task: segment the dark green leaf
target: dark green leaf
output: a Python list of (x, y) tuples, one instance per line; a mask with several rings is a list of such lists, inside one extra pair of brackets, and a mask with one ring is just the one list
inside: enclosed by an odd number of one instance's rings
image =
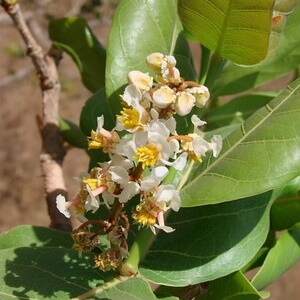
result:
[(258, 289), (263, 289), (275, 280), (285, 271), (297, 262), (300, 257), (300, 222), (296, 226), (279, 237), (276, 244), (269, 252), (264, 263), (261, 268), (253, 279), (252, 284)]
[(147, 1), (133, 0), (122, 0), (116, 10), (109, 38), (106, 71), (106, 90), (108, 98), (115, 102), (120, 102), (119, 95), (123, 92), (120, 90), (127, 82), (127, 75), (130, 70), (139, 70), (143, 72), (149, 72), (144, 59), (150, 54), (154, 52), (160, 52), (166, 54), (174, 54), (179, 64), (177, 64), (182, 76), (186, 79), (193, 80), (195, 77), (195, 73), (191, 63), (191, 57), (187, 42), (182, 33), (182, 26), (177, 14), (176, 0), (151, 0)]
[(179, 0), (178, 5), (178, 11), (185, 29), (191, 38), (201, 43), (209, 49), (214, 51), (221, 56), (236, 63), (246, 65), (255, 64), (266, 58), (268, 50), (269, 37), (271, 29), (271, 17), (273, 6), (273, 0), (268, 0), (264, 1), (258, 0), (252, 0), (251, 2), (228, 0), (219, 1), (215, 0)]
[(95, 131), (97, 127), (97, 117), (104, 115), (105, 120), (104, 127), (105, 129), (110, 130), (115, 126), (116, 116), (112, 112), (110, 105), (106, 97), (104, 88), (102, 88), (87, 100), (81, 112), (80, 119), (80, 127), (86, 136), (90, 136), (92, 128)]
[(78, 18), (72, 17), (62, 19), (52, 20), (49, 25), (49, 35), (55, 46), (69, 54), (76, 64), (80, 72), (84, 84), (90, 91), (95, 92), (100, 88), (104, 86), (105, 78), (105, 69), (106, 53), (104, 49), (98, 41), (87, 24), (85, 20)]
[[(96, 130), (97, 126), (97, 117), (104, 115), (105, 120), (104, 121), (104, 129), (111, 130), (115, 126), (115, 122), (116, 116), (112, 112), (110, 105), (106, 97), (104, 88), (102, 88), (87, 100), (81, 112), (80, 119), (80, 126), (82, 130), (87, 136), (91, 136), (91, 129)], [(107, 154), (103, 153), (101, 149), (93, 149), (88, 151), (91, 160), (89, 168), (90, 169), (98, 164), (98, 162), (102, 162), (108, 159)]]
[(226, 300), (224, 299), (237, 300), (259, 300), (263, 298), (267, 298), (269, 296), (266, 294), (262, 294), (258, 292), (241, 272), (236, 272), (227, 276), (216, 280), (209, 283), (208, 292), (195, 299), (204, 300), (214, 300), (219, 299)]
[[(257, 66), (249, 67), (245, 68), (245, 67), (238, 66), (228, 62), (224, 69), (222, 74), (218, 80), (216, 81), (212, 91), (212, 96), (215, 97), (222, 95), (234, 94), (254, 87), (258, 87), (268, 82), (270, 82), (293, 70), (299, 66), (300, 58), (300, 35), (298, 34), (300, 31), (300, 24), (299, 20), (300, 16), (300, 4), (289, 18), (286, 26), (281, 36), (280, 43), (275, 55), (269, 60)], [(278, 1), (281, 2), (294, 2), (294, 0), (290, 1)], [(278, 89), (277, 84), (273, 89)]]
[(279, 230), (288, 229), (294, 226), (295, 224), (300, 222), (300, 177), (297, 177), (284, 188), (281, 192), (280, 197), (273, 205), (271, 209), (271, 228), (274, 230)]
[(160, 232), (140, 266), (140, 273), (149, 280), (161, 284), (173, 286), (185, 286), (213, 280), (227, 275), (243, 267), (253, 258), (264, 242), (268, 233), (270, 201), (271, 193), (266, 193), (258, 196), (241, 200), (214, 205), (203, 206), (191, 208), (182, 208), (177, 213), (172, 213), (166, 223), (176, 229), (170, 234)]
[(69, 144), (78, 148), (87, 149), (87, 144), (88, 146), (86, 134), (85, 136), (80, 128), (77, 125), (70, 121), (65, 119), (60, 119), (59, 122), (60, 132), (64, 140), (69, 143)]
[(202, 164), (196, 165), (181, 191), (182, 206), (194, 206), (227, 201), (247, 197), (280, 187), (300, 174), (300, 130), (300, 78), (267, 105), (259, 110), (237, 129), (225, 139), (223, 148), (218, 158), (214, 160), (209, 156)]

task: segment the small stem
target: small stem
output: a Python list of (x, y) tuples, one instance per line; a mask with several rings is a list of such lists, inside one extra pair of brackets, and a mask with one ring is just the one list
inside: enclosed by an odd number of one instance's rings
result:
[(123, 262), (119, 270), (119, 275), (128, 277), (136, 275), (138, 271), (138, 267), (139, 263), (144, 257), (147, 251), (155, 238), (155, 236), (151, 230), (150, 228), (142, 228), (139, 232), (137, 236), (130, 249), (129, 255), (127, 259)]
[(124, 204), (119, 202), (120, 201), (114, 201), (114, 203), (110, 211), (110, 213), (108, 219), (109, 222), (114, 223), (117, 217), (118, 217), (122, 210), (124, 206)]
[(199, 77), (198, 82), (203, 85), (206, 79), (207, 73), (209, 68), (210, 56), (211, 51), (207, 48), (205, 46), (201, 45), (201, 61)]

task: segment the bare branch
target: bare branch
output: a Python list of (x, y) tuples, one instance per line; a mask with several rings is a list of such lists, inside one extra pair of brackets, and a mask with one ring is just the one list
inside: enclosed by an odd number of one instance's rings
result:
[(31, 59), (39, 77), (42, 94), (42, 115), (39, 120), (40, 130), (42, 141), (42, 152), (40, 156), (41, 169), (44, 180), (44, 188), (48, 207), (48, 211), (51, 221), (51, 227), (63, 230), (70, 231), (71, 227), (69, 220), (64, 217), (56, 208), (56, 195), (61, 194), (65, 195), (67, 194), (62, 171), (62, 164), (65, 154), (62, 144), (58, 124), (58, 105), (60, 93), (60, 87), (55, 59), (48, 54), (45, 54), (40, 46), (32, 35), (25, 21), (18, 4), (12, 4), (17, 1), (9, 0), (1, 0), (1, 4), (13, 21), (25, 43), (27, 48), (27, 54)]

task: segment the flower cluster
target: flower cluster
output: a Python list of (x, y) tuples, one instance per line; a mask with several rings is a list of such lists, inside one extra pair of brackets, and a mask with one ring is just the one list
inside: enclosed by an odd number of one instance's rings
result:
[[(67, 202), (61, 194), (57, 198), (57, 205), (59, 210), (69, 218), (69, 208), (73, 206), (80, 221), (85, 222), (80, 229), (86, 231), (84, 240), (90, 240), (104, 233), (113, 246), (96, 257), (96, 265), (104, 270), (115, 268), (128, 253), (125, 240), (129, 226), (127, 217), (122, 211), (123, 207), (132, 199), (138, 197), (138, 204), (132, 209), (132, 217), (137, 225), (149, 227), (155, 233), (156, 228), (169, 232), (175, 230), (165, 224), (164, 216), (168, 210), (178, 211), (181, 205), (179, 192), (174, 185), (170, 184), (170, 169), (182, 171), (190, 159), (201, 163), (201, 158), (210, 150), (216, 158), (222, 146), (221, 136), (214, 136), (209, 143), (195, 130), (207, 123), (202, 121), (195, 115), (189, 116), (194, 107), (203, 107), (209, 98), (209, 92), (206, 87), (191, 81), (185, 81), (176, 67), (176, 59), (172, 56), (154, 52), (146, 58), (147, 65), (156, 74), (154, 78), (148, 74), (135, 70), (128, 73), (128, 84), (121, 98), (123, 107), (116, 119), (116, 125), (110, 132), (104, 128), (105, 121), (104, 116), (97, 117), (97, 130), (92, 130), (88, 145), (89, 149), (100, 149), (109, 155), (109, 161), (101, 163), (87, 174), (82, 174), (80, 178), (81, 189), (76, 198)], [(86, 220), (86, 211), (96, 212), (102, 204), (112, 212), (106, 221), (100, 220), (97, 224), (102, 228), (97, 232), (93, 234), (86, 229), (97, 221)], [(183, 117), (190, 118), (194, 128), (193, 132), (185, 135), (177, 134), (176, 114)], [(97, 246), (93, 242), (89, 242), (87, 246), (78, 245), (78, 241), (73, 237), (77, 248), (83, 249)], [(121, 232), (118, 241), (111, 242), (111, 237), (115, 231)], [(124, 228), (120, 223), (127, 224)]]

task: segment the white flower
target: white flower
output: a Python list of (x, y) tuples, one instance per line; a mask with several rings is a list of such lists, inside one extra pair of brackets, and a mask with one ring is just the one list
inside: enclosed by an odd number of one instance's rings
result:
[(153, 188), (158, 186), (161, 182), (168, 174), (169, 173), (168, 169), (164, 166), (159, 166), (153, 168), (148, 176), (144, 177), (141, 183), (141, 190), (143, 191), (147, 191), (153, 189)]
[(159, 202), (163, 202), (167, 203), (169, 207), (171, 207), (174, 211), (178, 211), (181, 205), (181, 202), (178, 189), (177, 191), (174, 186), (170, 184), (165, 184), (167, 185), (160, 185), (157, 192), (154, 195), (155, 199)]
[(174, 91), (167, 86), (161, 86), (161, 87), (154, 91), (152, 98), (153, 103), (159, 108), (166, 108), (172, 104), (175, 103), (176, 97)]
[(163, 60), (165, 56), (164, 54), (157, 52), (147, 55), (146, 62), (148, 66), (148, 67), (155, 71), (158, 74), (162, 73), (161, 72), (161, 68)]
[(139, 186), (137, 182), (131, 181), (127, 171), (123, 168), (119, 166), (113, 166), (108, 170), (111, 175), (112, 180), (120, 185), (121, 190), (120, 194), (113, 194), (114, 197), (118, 198), (118, 199), (120, 203), (124, 203), (131, 199), (134, 196), (139, 192)]
[(193, 95), (195, 98), (195, 106), (199, 107), (200, 108), (204, 106), (206, 106), (205, 105), (209, 99), (210, 95), (208, 88), (202, 85), (198, 87), (194, 87), (187, 89), (189, 93), (193, 94)]
[(63, 195), (59, 194), (56, 198), (56, 205), (58, 209), (61, 213), (65, 215), (65, 217), (70, 218), (71, 214), (70, 216), (69, 208), (74, 204), (70, 202), (67, 202), (65, 197)]
[(175, 107), (174, 107), (177, 114), (181, 116), (185, 116), (185, 115), (189, 114), (194, 106), (195, 102), (195, 98), (191, 93), (184, 91), (179, 93), (178, 92), (175, 104)]
[(144, 73), (135, 70), (128, 73), (128, 80), (129, 84), (133, 84), (143, 93), (149, 91), (153, 84), (153, 78), (146, 73)]
[(211, 142), (209, 145), (211, 151), (212, 149), (213, 153), (213, 156), (216, 157), (218, 156), (222, 148), (222, 137), (219, 135), (213, 135), (213, 139), (212, 137)]
[(117, 121), (116, 130), (121, 131), (125, 130), (129, 132), (132, 132), (143, 129), (143, 127), (147, 125), (149, 120), (149, 116), (145, 108), (141, 105), (140, 101), (142, 101), (142, 94), (140, 90), (133, 84), (129, 84), (126, 88), (122, 98), (127, 104), (131, 108), (125, 108), (120, 112), (121, 114), (117, 116)]
[(87, 197), (85, 201), (85, 207), (86, 211), (90, 211), (90, 209), (93, 213), (97, 211), (99, 207), (99, 200), (95, 197), (99, 194), (103, 192), (106, 188), (100, 187), (101, 191), (97, 191), (96, 193), (96, 190), (92, 191), (92, 190), (87, 183), (86, 186), (86, 190), (87, 190), (89, 195)]

